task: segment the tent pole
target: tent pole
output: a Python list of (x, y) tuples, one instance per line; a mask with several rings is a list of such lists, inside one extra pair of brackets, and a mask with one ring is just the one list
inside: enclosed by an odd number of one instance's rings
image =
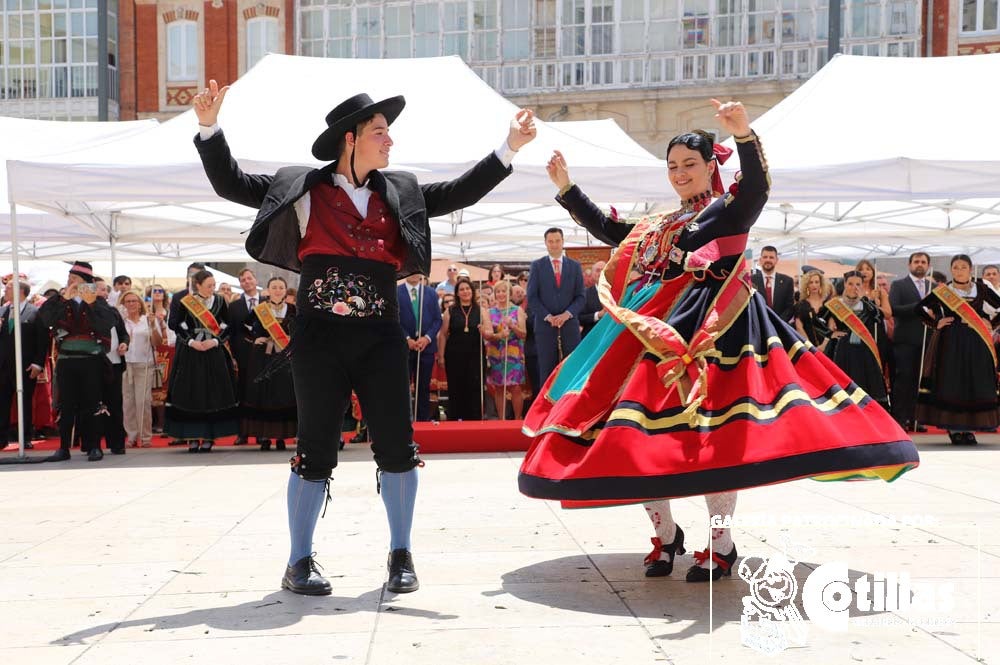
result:
[(118, 276), (117, 265), (117, 228), (118, 214), (113, 212), (111, 215), (111, 230), (110, 239), (111, 261), (111, 275), (107, 277), (110, 280)]
[[(12, 249), (13, 284), (12, 293), (13, 299), (9, 319), (15, 322), (13, 329), (14, 335), (14, 348), (16, 399), (18, 419), (18, 458), (22, 460), (25, 456), (25, 431), (26, 425), (23, 420), (24, 390), (22, 348), (22, 333), (20, 323), (21, 299), (19, 260), (19, 254), (17, 238), (16, 204), (10, 203), (10, 214)], [(0, 436), (6, 437), (7, 432), (0, 432)]]

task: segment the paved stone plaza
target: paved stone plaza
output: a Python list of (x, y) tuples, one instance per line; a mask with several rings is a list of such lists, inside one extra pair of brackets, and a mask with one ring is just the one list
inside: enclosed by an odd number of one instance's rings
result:
[[(390, 665), (449, 664), (661, 664), (976, 663), (1000, 664), (1000, 435), (981, 436), (978, 448), (952, 448), (941, 435), (918, 438), (923, 465), (895, 483), (820, 483), (806, 480), (746, 492), (740, 496), (734, 537), (745, 571), (773, 594), (781, 585), (779, 553), (797, 561), (795, 605), (806, 621), (782, 622), (766, 644), (788, 647), (770, 655), (741, 644), (741, 613), (754, 607), (749, 584), (735, 574), (710, 588), (683, 581), (694, 551), (707, 544), (708, 528), (703, 498), (677, 500), (673, 512), (689, 539), (671, 578), (644, 579), (642, 561), (649, 548), (649, 522), (640, 507), (569, 511), (519, 495), (515, 485), (521, 454), (435, 455), (422, 470), (413, 553), (422, 589), (404, 597), (384, 592), (387, 528), (368, 449), (349, 446), (335, 475), (332, 502), (317, 531), (317, 557), (334, 587), (333, 596), (305, 598), (278, 589), (288, 550), (284, 496), (288, 454), (222, 447), (205, 456), (176, 449), (129, 450), (127, 455), (89, 464), (78, 452), (69, 463), (0, 467), (0, 590), (0, 662), (6, 665), (208, 663), (266, 664), (365, 663)], [(891, 595), (892, 579), (910, 578), (915, 608), (911, 612), (859, 609), (860, 595), (845, 598), (849, 609), (838, 613), (844, 595), (828, 594), (829, 608), (802, 605), (808, 576), (822, 566), (828, 591), (868, 584), (876, 603)], [(917, 524), (877, 525), (877, 516), (915, 517)], [(747, 628), (757, 634), (764, 626), (756, 619)], [(837, 562), (844, 563), (845, 579), (836, 577)], [(789, 521), (810, 523), (789, 529)]]

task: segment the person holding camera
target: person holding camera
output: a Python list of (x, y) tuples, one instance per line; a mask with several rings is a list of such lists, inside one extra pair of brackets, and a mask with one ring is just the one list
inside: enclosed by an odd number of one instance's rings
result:
[(55, 372), (59, 397), (59, 415), (60, 449), (47, 459), (52, 462), (69, 460), (75, 425), (82, 442), (82, 449), (88, 451), (88, 461), (100, 461), (103, 457), (100, 445), (100, 432), (97, 417), (103, 408), (101, 401), (103, 376), (110, 370), (106, 354), (110, 350), (111, 330), (116, 322), (112, 308), (98, 302), (95, 280), (92, 267), (89, 263), (78, 261), (71, 267), (63, 294), (51, 297), (39, 308), (39, 314), (45, 326), (51, 330), (57, 349), (57, 358)]

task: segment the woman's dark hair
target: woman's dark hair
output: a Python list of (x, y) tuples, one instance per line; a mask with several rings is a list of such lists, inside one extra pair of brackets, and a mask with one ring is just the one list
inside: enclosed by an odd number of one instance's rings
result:
[(287, 290), (287, 283), (285, 279), (283, 277), (279, 276), (275, 276), (270, 278), (267, 282), (267, 287), (269, 287), (273, 282), (278, 281), (282, 282), (286, 287)]
[(460, 307), (460, 299), (458, 293), (459, 288), (463, 284), (468, 284), (472, 292), (472, 296), (471, 301), (473, 305), (477, 304), (478, 294), (475, 283), (469, 278), (463, 276), (458, 278), (455, 285), (454, 295), (455, 297), (455, 302), (451, 309), (454, 309)]
[(957, 261), (964, 261), (970, 268), (973, 266), (973, 262), (969, 256), (965, 254), (957, 254), (950, 259), (949, 266), (953, 265)]
[(677, 145), (683, 145), (689, 149), (698, 152), (706, 162), (711, 161), (714, 157), (714, 137), (708, 132), (701, 130), (693, 130), (695, 131), (685, 133), (678, 135), (671, 139), (668, 145), (666, 156), (668, 159), (671, 149)]
[(506, 273), (505, 272), (501, 264), (495, 264), (490, 267), (488, 275), (489, 280), (493, 281), (493, 273), (494, 269), (499, 269), (501, 273), (500, 279), (502, 279)]
[(208, 277), (215, 277), (209, 270), (202, 269), (192, 275), (192, 280), (195, 285), (200, 286)]

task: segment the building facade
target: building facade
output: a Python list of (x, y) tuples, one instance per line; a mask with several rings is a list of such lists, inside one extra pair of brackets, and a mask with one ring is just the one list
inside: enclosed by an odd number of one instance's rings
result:
[[(614, 119), (638, 141), (659, 155), (672, 134), (694, 126), (714, 127), (708, 97), (741, 98), (756, 116), (774, 105), (826, 63), (829, 0), (108, 0), (109, 108), (111, 119), (167, 118), (188, 108), (192, 96), (212, 78), (229, 84), (267, 52), (346, 58), (409, 58), (458, 54), (490, 85), (516, 103), (534, 108), (544, 120)], [(97, 0), (0, 0), (0, 114), (40, 118), (97, 119)], [(954, 55), (1000, 51), (998, 0), (842, 0), (842, 48), (845, 53), (902, 57)]]
[[(715, 127), (709, 97), (739, 98), (755, 116), (770, 108), (820, 68), (827, 60), (828, 0), (418, 0), (301, 0), (298, 12), (298, 53), (311, 56), (396, 58), (459, 55), (489, 84), (517, 104), (533, 107), (544, 120), (613, 119), (645, 147), (661, 155), (671, 135), (691, 126)], [(842, 50), (854, 54), (910, 57), (920, 55), (921, 17), (919, 0), (844, 0), (842, 11)]]
[[(57, 120), (98, 120), (98, 72), (99, 64), (97, 0), (0, 0), (0, 115)], [(108, 0), (107, 40), (109, 93), (108, 114), (111, 120), (118, 118), (119, 60), (118, 35), (118, 0)]]

